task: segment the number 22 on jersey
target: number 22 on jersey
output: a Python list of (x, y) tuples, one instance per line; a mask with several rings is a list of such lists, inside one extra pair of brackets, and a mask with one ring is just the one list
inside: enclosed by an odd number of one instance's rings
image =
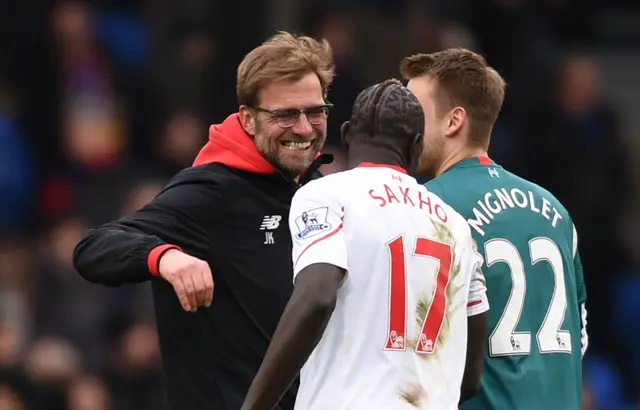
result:
[[(491, 356), (526, 355), (531, 354), (531, 331), (516, 331), (524, 306), (527, 284), (523, 260), (516, 247), (506, 239), (498, 238), (485, 243), (486, 266), (490, 267), (496, 263), (502, 262), (506, 264), (510, 271), (512, 283), (510, 294), (499, 321), (489, 337), (489, 352)], [(545, 261), (550, 265), (554, 278), (554, 291), (543, 322), (536, 336), (539, 352), (543, 354), (554, 353), (571, 353), (571, 336), (569, 331), (560, 330), (563, 322), (567, 306), (567, 300), (562, 255), (555, 242), (548, 238), (539, 237), (529, 241), (530, 260), (532, 265)]]
[[(429, 307), (426, 313), (417, 341), (415, 351), (419, 353), (431, 354), (435, 353), (436, 343), (444, 321), (447, 302), (446, 289), (450, 279), (452, 260), (452, 250), (450, 245), (422, 237), (416, 237), (413, 257), (417, 256), (433, 258), (439, 262), (435, 290)], [(386, 244), (388, 248), (391, 261), (389, 311), (387, 339), (384, 349), (389, 350), (402, 351), (406, 349), (407, 335), (407, 273), (405, 261), (403, 236), (399, 236)], [(411, 275), (416, 274), (426, 274), (423, 272), (407, 272)]]

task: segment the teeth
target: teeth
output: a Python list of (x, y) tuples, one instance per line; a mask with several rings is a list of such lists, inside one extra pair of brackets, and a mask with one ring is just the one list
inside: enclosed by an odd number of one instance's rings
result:
[(306, 149), (310, 147), (311, 145), (311, 141), (303, 142), (296, 142), (288, 141), (283, 143), (284, 146), (291, 149)]

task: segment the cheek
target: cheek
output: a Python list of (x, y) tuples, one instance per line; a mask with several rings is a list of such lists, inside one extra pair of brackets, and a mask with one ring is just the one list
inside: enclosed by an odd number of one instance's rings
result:
[(327, 130), (327, 126), (325, 125), (321, 125), (323, 126), (318, 126), (314, 128), (314, 132), (316, 133), (316, 137), (321, 140), (324, 141), (324, 139), (326, 139)]
[(279, 137), (285, 133), (280, 129), (275, 129), (269, 126), (265, 126), (260, 128), (259, 132), (257, 132), (254, 138), (256, 145), (264, 147), (276, 144)]
[(441, 149), (441, 142), (435, 133), (431, 130), (425, 134), (424, 142), (423, 151), (422, 155), (427, 158), (433, 159), (438, 157)]
[(424, 142), (425, 140), (425, 145), (428, 149), (428, 147), (432, 147), (435, 139), (434, 125), (430, 126), (427, 126), (425, 133)]
[(272, 155), (276, 149), (268, 135), (263, 132), (255, 135), (254, 140), (257, 149), (264, 155)]

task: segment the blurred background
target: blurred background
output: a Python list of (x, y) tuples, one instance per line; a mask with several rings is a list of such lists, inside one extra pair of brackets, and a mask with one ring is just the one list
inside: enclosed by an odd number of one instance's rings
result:
[(336, 105), (330, 119), (329, 147), (339, 158), (326, 172), (338, 171), (344, 165), (338, 149), (339, 125), (349, 117), (351, 103), (362, 87), (397, 74), (396, 68), (402, 56), (460, 45), (482, 53), (509, 81), (507, 100), (493, 138), (491, 156), (507, 168), (546, 187), (568, 207), (578, 227), (588, 291), (590, 349), (585, 361), (585, 409), (640, 410), (640, 281), (638, 189), (640, 144), (640, 3), (636, 0), (343, 0), (339, 2), (282, 0), (125, 0), (67, 1), (0, 0), (0, 410), (149, 410), (162, 408), (162, 384), (152, 310), (147, 285), (109, 289), (84, 283), (71, 266), (71, 253), (85, 228), (136, 210), (152, 199), (171, 175), (189, 164), (206, 139), (208, 127), (235, 110), (235, 68), (246, 53), (280, 28), (328, 38), (334, 48), (338, 74), (328, 99)]

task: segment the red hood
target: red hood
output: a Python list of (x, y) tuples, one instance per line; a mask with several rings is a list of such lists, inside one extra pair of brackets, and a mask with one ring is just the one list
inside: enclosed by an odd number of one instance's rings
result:
[(207, 163), (218, 162), (237, 169), (258, 173), (273, 173), (277, 169), (267, 161), (259, 152), (250, 136), (245, 132), (240, 123), (238, 113), (234, 113), (226, 118), (221, 124), (212, 124), (209, 131), (209, 140), (201, 150), (197, 156), (193, 165), (196, 166)]
[[(233, 168), (246, 171), (265, 174), (276, 172), (276, 168), (262, 156), (256, 147), (251, 137), (245, 132), (240, 123), (238, 113), (234, 113), (229, 116), (220, 124), (214, 124), (210, 126), (209, 133), (209, 140), (200, 151), (192, 165), (195, 166), (215, 162), (221, 163)], [(316, 156), (316, 159), (320, 156), (319, 152)]]

